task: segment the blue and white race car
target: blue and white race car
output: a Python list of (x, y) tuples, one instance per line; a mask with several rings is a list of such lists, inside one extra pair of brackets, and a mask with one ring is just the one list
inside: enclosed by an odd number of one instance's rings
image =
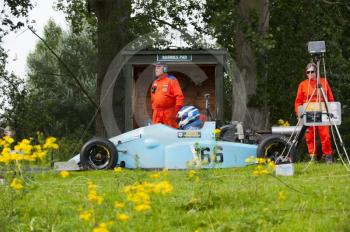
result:
[(274, 158), (287, 150), (291, 161), (295, 158), (296, 151), (294, 146), (283, 135), (275, 134), (264, 135), (259, 137), (256, 133), (248, 132), (244, 132), (242, 126), (239, 122), (234, 122), (219, 128), (221, 133), (219, 137), (215, 133), (217, 126), (215, 121), (206, 121), (201, 129), (193, 130), (179, 130), (160, 124), (151, 125), (133, 130), (109, 139), (98, 138), (94, 138), (85, 143), (80, 153), (67, 162), (60, 162), (55, 164), (57, 170), (68, 169), (94, 169), (98, 170), (109, 169), (116, 167), (152, 169), (160, 169), (164, 168), (173, 169), (186, 169), (190, 164), (200, 165), (205, 163), (204, 168), (218, 167), (222, 168), (237, 167), (242, 167), (247, 165), (246, 159), (249, 157), (259, 157)]

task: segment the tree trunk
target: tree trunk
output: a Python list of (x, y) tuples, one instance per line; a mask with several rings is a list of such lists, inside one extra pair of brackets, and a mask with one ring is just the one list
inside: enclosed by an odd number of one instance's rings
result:
[[(96, 15), (98, 23), (97, 28), (98, 67), (97, 83), (96, 90), (96, 97), (98, 104), (100, 104), (101, 88), (105, 74), (109, 65), (115, 56), (129, 41), (128, 24), (131, 12), (131, 0), (89, 0), (89, 3), (92, 10)], [(105, 127), (109, 125), (104, 125), (102, 120), (101, 111), (99, 111), (96, 117), (95, 121), (96, 135), (101, 136), (106, 136), (106, 132)], [(123, 115), (116, 115), (117, 118)]]
[[(234, 102), (232, 110), (232, 119), (235, 120), (243, 121), (246, 127), (257, 129), (262, 129), (268, 127), (268, 110), (266, 106), (251, 106), (252, 96), (256, 97), (258, 72), (259, 70), (259, 78), (265, 79), (267, 75), (267, 70), (265, 67), (265, 55), (262, 53), (257, 54), (253, 50), (251, 45), (243, 31), (242, 24), (237, 26), (235, 37), (235, 59), (240, 72), (240, 74), (244, 82), (245, 91), (241, 91), (241, 93), (236, 93), (234, 90), (233, 97)], [(258, 17), (258, 29), (257, 33), (262, 37), (266, 35), (269, 25), (269, 0), (241, 0), (239, 4), (239, 11), (243, 21), (243, 24), (249, 26), (252, 22), (251, 12), (255, 11)], [(242, 94), (245, 96), (239, 96), (236, 94)], [(233, 81), (233, 85), (238, 84)], [(242, 101), (237, 99), (245, 99)], [(246, 104), (243, 106), (239, 104)]]

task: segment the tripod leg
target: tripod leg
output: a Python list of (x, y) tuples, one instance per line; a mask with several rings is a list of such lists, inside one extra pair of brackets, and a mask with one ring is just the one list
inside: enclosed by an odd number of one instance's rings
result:
[(300, 143), (301, 143), (304, 136), (308, 127), (308, 126), (303, 125), (301, 130), (297, 135), (295, 139), (294, 146), (297, 148)]
[[(332, 122), (330, 117), (328, 105), (328, 101), (325, 95), (325, 93), (321, 85), (318, 86), (318, 87), (321, 91), (322, 96), (325, 101), (325, 105), (327, 114), (329, 121), (332, 124), (330, 125), (336, 129), (336, 134), (340, 142), (340, 146), (341, 146), (347, 159), (349, 164), (350, 164), (350, 160), (346, 150), (340, 133), (337, 125)], [(337, 149), (340, 157), (341, 155)]]

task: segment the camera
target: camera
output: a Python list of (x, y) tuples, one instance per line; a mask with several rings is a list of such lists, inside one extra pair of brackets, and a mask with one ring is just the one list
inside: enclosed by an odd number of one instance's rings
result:
[(308, 51), (311, 55), (315, 55), (325, 53), (326, 51), (325, 41), (312, 41), (308, 42)]

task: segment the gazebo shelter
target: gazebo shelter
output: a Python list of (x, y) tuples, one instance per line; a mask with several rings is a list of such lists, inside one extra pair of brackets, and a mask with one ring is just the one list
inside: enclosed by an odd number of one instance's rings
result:
[(185, 105), (192, 105), (198, 107), (201, 113), (205, 114), (205, 94), (210, 94), (209, 100), (211, 113), (216, 120), (223, 120), (223, 109), (224, 111), (223, 101), (224, 93), (223, 88), (224, 66), (226, 50), (214, 50), (168, 49), (166, 50), (142, 50), (137, 52), (133, 51), (125, 51), (122, 53), (123, 57), (127, 62), (123, 69), (122, 74), (125, 80), (124, 85), (125, 96), (124, 103), (124, 127), (125, 131), (129, 131), (136, 128), (147, 125), (151, 120), (152, 113), (150, 95), (151, 84), (155, 78), (153, 63), (157, 61), (162, 61), (168, 64), (169, 68), (168, 73), (174, 75), (180, 83), (185, 99)]

